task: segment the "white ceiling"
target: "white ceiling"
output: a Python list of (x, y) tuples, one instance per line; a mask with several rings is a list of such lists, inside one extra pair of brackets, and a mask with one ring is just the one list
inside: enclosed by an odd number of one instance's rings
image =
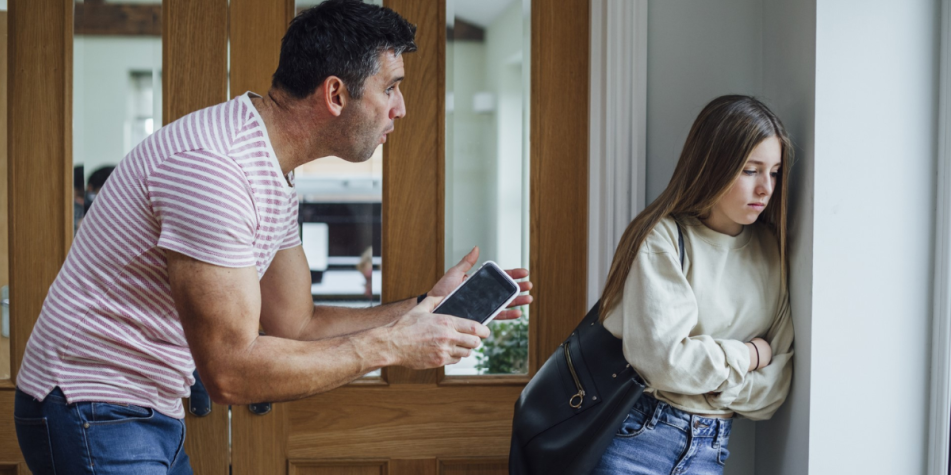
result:
[(480, 26), (484, 28), (489, 26), (500, 14), (516, 0), (454, 0), (455, 17), (460, 18)]

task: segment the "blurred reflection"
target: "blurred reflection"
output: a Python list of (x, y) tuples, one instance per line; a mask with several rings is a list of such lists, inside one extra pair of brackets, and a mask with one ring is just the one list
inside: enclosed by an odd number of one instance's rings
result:
[[(447, 0), (446, 82), (447, 86), (446, 108), (446, 268), (456, 264), (475, 244), (481, 248), (480, 261), (493, 260), (504, 268), (528, 267), (528, 110), (529, 48), (523, 46), (528, 43), (529, 5), (527, 0)], [(497, 374), (522, 374), (527, 371), (528, 309), (524, 307), (522, 319), (511, 322), (495, 321), (490, 325), (494, 333), (471, 357), (445, 369), (448, 375)]]
[(161, 25), (161, 1), (145, 1), (132, 2), (75, 2), (73, 86), (74, 227), (79, 228), (82, 218), (111, 169), (129, 152), (162, 124), (161, 74), (162, 56)]

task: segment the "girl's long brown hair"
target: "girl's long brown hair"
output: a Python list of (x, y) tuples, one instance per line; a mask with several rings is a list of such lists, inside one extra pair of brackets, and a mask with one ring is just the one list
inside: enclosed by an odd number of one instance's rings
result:
[(704, 219), (722, 196), (727, 193), (743, 169), (752, 150), (765, 139), (776, 136), (781, 144), (781, 164), (776, 186), (768, 204), (757, 220), (771, 227), (777, 238), (781, 259), (783, 282), (787, 272), (787, 188), (789, 170), (793, 156), (793, 146), (780, 119), (762, 103), (750, 96), (730, 95), (714, 99), (701, 112), (692, 126), (672, 177), (666, 189), (629, 224), (622, 236), (615, 254), (601, 299), (600, 316), (602, 320), (620, 303), (626, 279), (643, 242), (660, 220), (669, 215), (681, 215)]

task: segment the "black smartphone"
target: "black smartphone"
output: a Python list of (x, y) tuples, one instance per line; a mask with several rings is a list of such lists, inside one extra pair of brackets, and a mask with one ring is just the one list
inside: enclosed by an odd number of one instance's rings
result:
[(435, 309), (434, 313), (449, 315), (468, 319), (487, 324), (511, 303), (519, 293), (518, 284), (497, 265), (491, 261), (487, 261), (473, 274), (444, 299), (440, 303)]

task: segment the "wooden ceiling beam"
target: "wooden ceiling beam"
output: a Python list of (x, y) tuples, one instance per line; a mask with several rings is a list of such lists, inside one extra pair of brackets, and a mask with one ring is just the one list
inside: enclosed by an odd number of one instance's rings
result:
[(75, 3), (75, 12), (74, 35), (121, 36), (148, 36), (161, 37), (162, 27), (161, 21), (162, 7), (160, 3), (152, 4), (132, 4), (110, 3), (87, 0), (85, 3)]

